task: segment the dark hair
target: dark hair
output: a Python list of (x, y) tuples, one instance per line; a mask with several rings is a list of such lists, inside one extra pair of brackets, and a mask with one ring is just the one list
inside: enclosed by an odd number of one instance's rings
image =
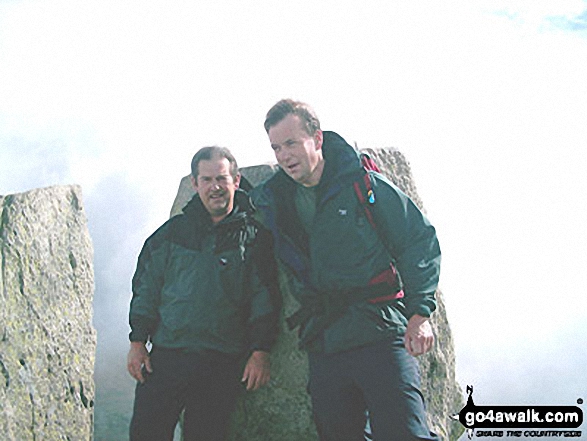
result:
[(228, 148), (216, 146), (202, 147), (194, 156), (191, 162), (191, 174), (197, 181), (198, 175), (198, 170), (199, 162), (203, 160), (210, 160), (214, 158), (226, 158), (230, 164), (230, 173), (234, 179), (238, 174), (238, 166), (235, 158)]
[(287, 115), (292, 114), (298, 116), (302, 122), (305, 130), (309, 135), (313, 136), (320, 128), (320, 123), (313, 109), (308, 104), (290, 99), (283, 99), (278, 102), (268, 111), (264, 125), (266, 132), (269, 132), (269, 129), (284, 119)]

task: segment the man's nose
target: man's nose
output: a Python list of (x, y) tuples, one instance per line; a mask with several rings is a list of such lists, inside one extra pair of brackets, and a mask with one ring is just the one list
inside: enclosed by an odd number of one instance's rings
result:
[(276, 159), (278, 163), (282, 163), (286, 161), (290, 155), (283, 149), (278, 153), (276, 153)]

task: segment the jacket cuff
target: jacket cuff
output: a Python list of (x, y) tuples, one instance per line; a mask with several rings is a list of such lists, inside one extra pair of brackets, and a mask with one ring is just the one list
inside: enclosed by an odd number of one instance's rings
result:
[(149, 333), (145, 330), (139, 329), (133, 329), (129, 334), (129, 340), (132, 342), (141, 342), (146, 343), (149, 337)]
[(412, 294), (412, 299), (408, 295), (406, 299), (405, 315), (408, 320), (414, 315), (418, 315), (429, 318), (436, 309), (436, 305), (435, 292), (431, 292), (433, 293), (428, 293), (416, 295)]

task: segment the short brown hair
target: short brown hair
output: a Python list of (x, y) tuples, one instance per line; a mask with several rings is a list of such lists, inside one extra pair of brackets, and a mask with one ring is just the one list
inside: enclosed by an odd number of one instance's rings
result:
[(307, 104), (303, 102), (290, 99), (282, 99), (271, 108), (267, 114), (264, 126), (267, 133), (268, 133), (270, 128), (277, 124), (288, 115), (291, 114), (298, 116), (302, 122), (307, 133), (312, 136), (320, 129), (320, 123), (313, 109)]
[(234, 179), (238, 175), (239, 169), (235, 158), (228, 148), (216, 146), (202, 147), (194, 156), (191, 162), (191, 173), (196, 181), (198, 177), (198, 169), (200, 161), (205, 160), (210, 160), (215, 157), (222, 158), (226, 158), (230, 164), (230, 174)]

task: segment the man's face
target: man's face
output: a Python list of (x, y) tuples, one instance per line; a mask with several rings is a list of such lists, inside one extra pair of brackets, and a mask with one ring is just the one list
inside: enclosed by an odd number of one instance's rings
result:
[(305, 186), (314, 186), (318, 184), (323, 170), (322, 151), (321, 153), (322, 141), (322, 133), (319, 129), (313, 136), (308, 134), (304, 128), (300, 118), (296, 115), (289, 114), (281, 121), (269, 129), (268, 134), (277, 162), (286, 173), (297, 182)]
[(240, 180), (240, 174), (234, 178), (230, 173), (230, 163), (227, 158), (214, 157), (209, 160), (201, 160), (198, 164), (198, 175), (197, 180), (191, 177), (193, 185), (201, 200), (204, 206), (210, 214), (214, 222), (218, 222), (231, 212), (233, 208), (235, 192), (238, 187)]

